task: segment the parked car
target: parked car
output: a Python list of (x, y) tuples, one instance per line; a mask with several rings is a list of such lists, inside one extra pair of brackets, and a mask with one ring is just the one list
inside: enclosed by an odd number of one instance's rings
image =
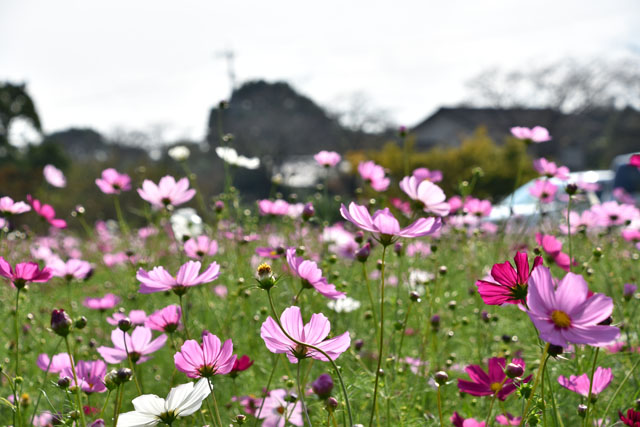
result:
[[(574, 172), (570, 173), (567, 182), (554, 178), (548, 179), (558, 187), (554, 201), (542, 205), (544, 215), (559, 218), (567, 205), (567, 196), (564, 190), (567, 183), (580, 183), (582, 187), (587, 189), (580, 197), (576, 197), (572, 210), (581, 211), (587, 209), (591, 206), (612, 199), (615, 174), (612, 170), (588, 170), (590, 171)], [(534, 224), (538, 222), (540, 217), (540, 205), (538, 199), (530, 193), (530, 189), (534, 186), (536, 178), (520, 187), (513, 193), (494, 206), (489, 217), (490, 222), (501, 222), (511, 218), (513, 209), (513, 216)]]

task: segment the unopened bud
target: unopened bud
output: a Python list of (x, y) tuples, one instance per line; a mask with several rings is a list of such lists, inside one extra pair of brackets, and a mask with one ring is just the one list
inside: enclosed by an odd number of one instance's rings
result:
[(273, 275), (272, 269), (270, 265), (265, 263), (263, 263), (258, 266), (257, 273), (258, 277), (257, 278), (260, 288), (267, 290), (271, 289), (275, 284), (276, 281)]
[(575, 195), (578, 191), (578, 186), (574, 183), (570, 183), (566, 186), (565, 190), (568, 195)]
[(87, 318), (84, 316), (80, 316), (75, 320), (74, 325), (75, 328), (80, 330), (85, 328), (87, 324)]
[(333, 397), (329, 397), (326, 402), (327, 408), (329, 408), (331, 410), (335, 410), (338, 406), (338, 401)]
[(506, 366), (505, 370), (505, 374), (510, 378), (521, 378), (524, 373), (524, 368), (519, 364), (514, 363), (510, 363)]
[(307, 221), (315, 215), (315, 210), (314, 206), (310, 203), (306, 203), (304, 207), (302, 213), (302, 217), (304, 221)]
[(417, 292), (413, 291), (410, 294), (410, 300), (413, 302), (421, 302), (421, 298), (419, 294)]
[(57, 385), (62, 389), (66, 389), (70, 386), (71, 380), (69, 377), (65, 376), (64, 376), (57, 381)]
[(366, 262), (369, 256), (371, 251), (371, 247), (369, 243), (366, 243), (363, 247), (356, 251), (355, 256), (358, 261), (362, 263)]
[(235, 418), (235, 423), (239, 425), (243, 425), (246, 421), (247, 418), (246, 415), (242, 414), (238, 414)]
[(131, 329), (132, 324), (131, 320), (127, 317), (124, 318), (119, 320), (118, 323), (118, 327), (121, 331), (126, 332)]
[(437, 384), (441, 386), (446, 384), (446, 383), (449, 379), (449, 377), (447, 373), (443, 371), (439, 371), (434, 374), (434, 378)]
[(587, 405), (581, 404), (580, 403), (577, 407), (577, 412), (580, 417), (583, 418), (586, 416), (588, 409)]
[(60, 336), (65, 337), (69, 334), (70, 328), (72, 324), (72, 320), (66, 312), (62, 309), (53, 309), (51, 316), (51, 328), (56, 334)]

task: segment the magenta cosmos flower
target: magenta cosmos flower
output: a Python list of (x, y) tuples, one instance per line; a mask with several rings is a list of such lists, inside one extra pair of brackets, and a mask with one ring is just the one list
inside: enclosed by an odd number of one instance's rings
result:
[(51, 271), (53, 276), (64, 278), (68, 280), (75, 279), (82, 280), (88, 277), (92, 271), (91, 265), (89, 262), (82, 260), (73, 258), (66, 261), (66, 262), (56, 257), (57, 258), (52, 258), (47, 262), (47, 266)]
[(0, 214), (5, 215), (3, 216), (14, 215), (24, 213), (30, 211), (31, 207), (26, 203), (22, 201), (18, 202), (14, 202), (12, 198), (7, 196), (3, 196), (5, 197), (0, 198)]
[(31, 195), (27, 195), (27, 199), (30, 204), (35, 212), (47, 221), (52, 227), (57, 228), (66, 228), (67, 224), (65, 220), (57, 218), (55, 218), (56, 214), (54, 209), (51, 205), (47, 204), (42, 204), (38, 199), (34, 199)]
[(369, 231), (375, 234), (376, 238), (384, 245), (388, 245), (392, 243), (400, 237), (405, 237), (410, 238), (419, 237), (434, 233), (440, 229), (442, 221), (438, 218), (420, 218), (410, 225), (401, 229), (398, 221), (390, 212), (388, 208), (376, 211), (372, 217), (366, 207), (351, 202), (348, 209), (342, 203), (340, 211), (344, 218), (365, 231)]
[[(298, 398), (293, 403), (288, 397), (288, 392), (284, 389), (274, 389), (269, 392), (268, 396), (264, 398), (261, 411), (255, 416), (259, 419), (264, 419), (262, 427), (283, 427), (288, 423), (297, 426), (304, 426), (302, 410), (302, 404)], [(259, 401), (257, 406), (260, 406)]]
[(544, 158), (541, 158), (534, 160), (533, 165), (534, 169), (541, 175), (545, 176), (549, 178), (555, 177), (558, 179), (565, 181), (569, 179), (569, 170), (566, 166), (562, 166), (558, 167), (555, 162), (551, 162)]
[(323, 150), (314, 155), (314, 158), (318, 164), (324, 167), (332, 167), (338, 164), (341, 160), (341, 155), (334, 151), (327, 151)]
[(522, 417), (511, 415), (513, 414), (506, 412), (508, 413), (497, 415), (495, 418), (496, 422), (501, 425), (514, 426), (519, 426), (521, 422)]
[(640, 168), (640, 154), (633, 154), (630, 159), (629, 164), (638, 168)]
[(112, 316), (106, 319), (110, 325), (117, 326), (120, 320), (128, 318), (133, 326), (144, 326), (147, 320), (147, 316), (144, 310), (130, 310), (128, 317), (125, 313), (119, 312), (114, 313)]
[(116, 170), (112, 168), (109, 168), (102, 171), (101, 178), (96, 179), (95, 182), (101, 191), (106, 194), (119, 194), (123, 191), (129, 191), (131, 188), (131, 179), (129, 175), (125, 174), (121, 174)]
[(146, 321), (145, 326), (151, 329), (164, 332), (171, 333), (175, 332), (180, 327), (181, 309), (178, 305), (170, 305), (155, 312), (148, 317)]
[(284, 310), (280, 318), (280, 323), (289, 336), (304, 344), (298, 345), (286, 336), (272, 317), (268, 317), (261, 327), (261, 336), (269, 350), (274, 353), (285, 353), (291, 363), (297, 363), (301, 359), (310, 357), (317, 360), (329, 361), (324, 355), (303, 345), (306, 344), (312, 345), (322, 350), (333, 360), (348, 349), (351, 341), (349, 331), (330, 339), (326, 339), (330, 331), (330, 321), (322, 314), (316, 313), (311, 316), (311, 321), (304, 326), (299, 306), (293, 306)]
[[(509, 261), (502, 263), (498, 263), (493, 266), (488, 280), (479, 280), (475, 283), (482, 298), (485, 304), (490, 305), (500, 305), (505, 303), (514, 304), (523, 304), (526, 302), (527, 290), (527, 285), (530, 275), (529, 263), (527, 254), (522, 252), (517, 252), (514, 258), (515, 269)], [(542, 257), (538, 256), (534, 258), (532, 270), (543, 263)]]
[(58, 169), (54, 166), (50, 164), (43, 167), (43, 175), (46, 181), (51, 185), (58, 188), (64, 188), (66, 185), (66, 179), (62, 171)]
[(15, 288), (22, 289), (28, 282), (47, 282), (52, 277), (52, 273), (50, 269), (46, 267), (41, 270), (37, 263), (33, 262), (29, 262), (17, 263), (14, 268), (2, 257), (0, 255), (0, 275), (8, 279)]
[(404, 177), (399, 186), (411, 199), (419, 203), (424, 211), (440, 216), (445, 216), (449, 214), (450, 209), (449, 205), (446, 201), (446, 195), (440, 187), (428, 180), (421, 181), (414, 176), (409, 177)]
[(238, 374), (250, 368), (254, 364), (254, 360), (250, 359), (248, 355), (243, 355), (235, 360), (234, 364), (229, 374), (233, 378), (237, 377)]
[(533, 186), (529, 188), (529, 193), (533, 196), (537, 198), (541, 203), (549, 203), (553, 202), (558, 187), (550, 181), (538, 179), (535, 182)]
[(361, 162), (358, 166), (358, 171), (362, 179), (366, 182), (370, 184), (373, 189), (380, 192), (382, 191), (386, 191), (390, 184), (389, 178), (386, 178), (384, 168), (376, 164), (372, 161), (368, 161), (366, 162)]
[[(167, 339), (167, 335), (163, 334), (152, 341), (152, 332), (150, 328), (139, 326), (134, 329), (131, 335), (119, 329), (112, 330), (111, 338), (114, 348), (101, 346), (97, 349), (100, 354), (107, 363), (116, 364), (128, 359), (127, 358), (127, 351), (133, 362), (142, 363), (150, 359), (150, 354), (160, 349), (165, 343)], [(126, 349), (125, 346), (125, 339), (126, 341)]]
[[(104, 380), (107, 366), (102, 360), (92, 361), (83, 361), (81, 360), (76, 364), (75, 369), (79, 385), (82, 391), (86, 393), (92, 393), (96, 392), (101, 393), (107, 390)], [(71, 385), (75, 386), (76, 384), (71, 366), (66, 366), (60, 373), (60, 378), (67, 377), (71, 380)]]
[(539, 265), (532, 272), (529, 281), (529, 292), (527, 298), (528, 312), (529, 316), (539, 332), (541, 339), (552, 344), (566, 347), (569, 343), (601, 346), (612, 342), (619, 336), (620, 330), (616, 327), (598, 324), (609, 318), (613, 310), (613, 302), (611, 298), (598, 293), (588, 298), (588, 286), (582, 276), (568, 272), (555, 289), (551, 274), (548, 268)]
[[(517, 387), (513, 379), (507, 377), (504, 371), (506, 364), (506, 359), (494, 357), (489, 359), (488, 364), (488, 374), (478, 365), (468, 365), (465, 369), (472, 381), (458, 379), (458, 387), (461, 392), (467, 393), (476, 396), (488, 396), (496, 394), (499, 399), (504, 401), (508, 395), (515, 391)], [(521, 359), (513, 359), (512, 362), (525, 368), (525, 362)], [(531, 375), (523, 380), (526, 384), (531, 378)]]
[(206, 236), (200, 236), (196, 238), (191, 238), (185, 242), (184, 246), (184, 250), (187, 256), (191, 258), (199, 259), (205, 256), (211, 256), (215, 255), (218, 251), (218, 245), (216, 241)]
[(114, 307), (119, 303), (121, 299), (117, 296), (110, 293), (100, 298), (93, 298), (89, 297), (84, 300), (83, 303), (84, 306), (90, 309), (104, 311), (110, 309)]
[(219, 338), (215, 335), (205, 332), (202, 337), (202, 344), (198, 344), (197, 340), (189, 340), (185, 341), (180, 350), (174, 356), (174, 360), (176, 368), (191, 378), (210, 377), (214, 375), (219, 375), (228, 374), (232, 369), (236, 360), (236, 355), (233, 355), (233, 345), (231, 339), (226, 340), (222, 345)]
[(521, 127), (513, 127), (510, 129), (511, 133), (515, 138), (526, 141), (531, 142), (539, 143), (548, 141), (552, 139), (547, 129), (538, 125), (533, 128)]
[(160, 180), (158, 185), (149, 180), (144, 180), (141, 189), (137, 190), (140, 197), (150, 203), (154, 208), (163, 208), (169, 205), (176, 206), (186, 203), (193, 198), (196, 192), (194, 189), (189, 189), (189, 181), (186, 177), (181, 179), (176, 182), (175, 178), (171, 176), (165, 176)]
[(297, 257), (295, 249), (289, 248), (286, 255), (287, 262), (290, 268), (295, 275), (301, 278), (302, 282), (304, 288), (313, 288), (326, 297), (330, 299), (337, 299), (344, 298), (346, 294), (343, 292), (337, 291), (335, 285), (328, 283), (327, 279), (322, 276), (322, 271), (318, 268), (316, 263), (309, 260), (305, 260), (301, 257)]
[(571, 260), (568, 254), (562, 252), (563, 244), (558, 239), (551, 235), (543, 235), (540, 233), (536, 233), (536, 238), (537, 244), (541, 246), (543, 250), (548, 256), (550, 260), (566, 271), (570, 271)]
[(200, 275), (201, 263), (198, 261), (189, 261), (181, 266), (175, 277), (170, 275), (162, 266), (155, 267), (148, 272), (140, 268), (137, 273), (136, 277), (141, 283), (139, 292), (145, 294), (164, 291), (171, 290), (178, 295), (184, 294), (189, 287), (211, 282), (219, 276), (220, 266), (215, 262), (211, 263), (207, 269)]
[[(577, 376), (572, 375), (568, 378), (561, 375), (558, 379), (559, 384), (569, 390), (579, 394), (585, 397), (589, 397), (590, 382), (590, 378), (589, 374), (585, 373), (583, 375)], [(608, 387), (613, 378), (612, 369), (608, 368), (597, 367), (593, 375), (592, 397), (598, 395)]]

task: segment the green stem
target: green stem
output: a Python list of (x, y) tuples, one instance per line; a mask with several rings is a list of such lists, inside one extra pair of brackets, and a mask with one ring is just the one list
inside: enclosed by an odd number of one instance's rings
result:
[(126, 339), (126, 332), (122, 330), (123, 336), (123, 338), (124, 346), (130, 368), (133, 374), (135, 384), (138, 391), (139, 395), (143, 395), (142, 390), (138, 381), (137, 374), (137, 372), (134, 366), (132, 359), (128, 350)]
[(570, 220), (571, 206), (572, 197), (573, 196), (569, 195), (568, 205), (567, 216), (567, 220), (569, 251), (569, 272), (572, 272), (573, 257), (572, 256), (572, 245), (571, 224)]
[(114, 196), (114, 204), (120, 228), (122, 233), (126, 235), (130, 234), (129, 233), (129, 229), (122, 212), (118, 196)]
[(546, 365), (548, 360), (550, 356), (548, 354), (544, 361), (543, 370), (542, 368), (541, 389), (541, 398), (542, 410), (543, 426), (545, 427), (547, 426), (546, 419), (546, 409), (544, 397), (544, 388), (545, 384), (544, 384), (546, 372)]
[(304, 400), (304, 397), (303, 388), (301, 384), (300, 375), (300, 368), (302, 360), (298, 360), (297, 367), (297, 385), (299, 397), (302, 408), (302, 410), (308, 423), (309, 427), (312, 427), (312, 424), (309, 418), (309, 416), (306, 404)]
[(443, 421), (442, 407), (441, 398), (440, 385), (437, 385), (437, 401), (438, 413), (439, 417), (440, 425), (442, 427), (444, 426)]
[[(276, 355), (275, 360), (272, 365), (273, 365), (272, 370), (267, 383), (266, 387), (266, 391), (268, 392), (270, 387), (271, 382), (277, 366), (279, 359), (279, 355)], [(261, 403), (258, 412), (257, 410), (256, 418), (254, 423), (254, 427), (256, 427), (260, 418), (261, 412), (264, 404), (265, 398), (261, 399)]]
[(113, 427), (117, 427), (117, 421), (119, 417), (119, 411), (121, 403), (124, 385), (119, 385), (116, 393), (116, 397), (114, 401), (113, 425)]
[(77, 408), (80, 413), (81, 417), (81, 426), (86, 427), (86, 422), (83, 409), (82, 407), (81, 390), (76, 372), (75, 363), (69, 342), (68, 336), (65, 336), (64, 338), (68, 355), (69, 355), (75, 386), (76, 398), (77, 404)]
[(108, 390), (108, 392), (103, 405), (100, 412), (99, 418), (103, 418), (103, 415), (109, 400), (112, 390)]
[[(19, 298), (21, 289), (17, 288), (16, 296), (14, 325), (15, 329), (15, 376), (17, 379), (20, 375), (19, 363), (20, 359), (19, 342), (20, 337), (19, 330)], [(22, 426), (22, 418), (20, 408), (20, 402), (17, 384), (16, 382), (14, 389), (14, 402), (16, 410), (16, 416)]]
[[(219, 427), (223, 427), (223, 423), (222, 423), (219, 411), (217, 402), (213, 388), (212, 382), (207, 378), (207, 383), (209, 387), (211, 394), (214, 408), (216, 417), (217, 419), (217, 423), (221, 426)], [(212, 421), (213, 419), (213, 414), (212, 416)]]
[[(492, 423), (491, 417), (492, 413), (492, 410), (495, 403), (495, 401), (498, 395), (498, 391), (494, 392), (491, 400), (489, 409), (485, 423), (486, 426), (490, 426)], [(508, 378), (506, 375), (503, 379), (500, 384), (500, 390)]]
[(412, 305), (411, 302), (407, 308), (407, 311), (404, 320), (399, 344), (397, 354), (397, 362), (395, 363), (399, 364), (401, 360), (401, 352), (408, 322), (409, 315), (411, 310)]
[[(38, 395), (30, 421), (32, 425), (34, 420), (37, 413), (37, 410), (43, 394), (43, 391), (46, 379), (49, 372), (49, 370), (53, 361), (53, 358), (50, 358), (48, 365), (41, 383), (39, 388), (40, 392)], [(54, 353), (57, 353), (59, 347), (62, 341), (62, 338), (58, 343), (55, 348)]]
[(596, 347), (592, 367), (590, 378), (589, 393), (588, 392), (587, 405), (588, 405), (587, 412), (585, 419), (585, 426), (588, 426), (591, 413), (592, 413), (592, 407), (593, 403), (591, 401), (592, 396), (593, 380), (596, 368), (597, 359), (599, 354), (600, 347)]
[(371, 306), (372, 318), (374, 325), (376, 340), (379, 334), (378, 329), (378, 325), (376, 312), (374, 299), (366, 269), (366, 263), (362, 262), (362, 271), (364, 280), (366, 284), (369, 297)]
[(541, 362), (529, 397), (527, 400), (526, 405), (521, 416), (521, 420), (519, 426), (525, 426), (526, 416), (527, 415), (533, 399), (537, 386), (540, 380), (541, 374), (545, 364), (545, 360), (547, 356), (550, 345), (551, 344), (547, 343), (543, 351), (541, 358)]
[(184, 307), (183, 300), (183, 295), (179, 295), (179, 303), (181, 308), (183, 320), (184, 328), (187, 339), (191, 339), (189, 332), (187, 321), (187, 313)]
[(380, 304), (380, 323), (379, 348), (375, 381), (373, 399), (373, 405), (371, 410), (369, 426), (371, 427), (373, 424), (377, 400), (378, 388), (383, 352), (384, 317), (384, 296), (385, 274), (385, 258), (387, 245), (383, 245), (381, 273)]
[(616, 390), (610, 399), (607, 405), (603, 414), (603, 416), (606, 416), (613, 402), (624, 385), (632, 375), (633, 373), (640, 363), (640, 356), (638, 359), (632, 367), (628, 372), (622, 382), (621, 382)]

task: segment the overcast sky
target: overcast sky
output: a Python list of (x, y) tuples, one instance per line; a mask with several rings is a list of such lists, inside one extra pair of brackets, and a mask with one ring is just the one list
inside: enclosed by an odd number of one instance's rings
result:
[(414, 125), (442, 105), (453, 105), (465, 97), (465, 81), (492, 65), (511, 70), (568, 56), (584, 58), (640, 52), (640, 0), (523, 1), (503, 0), (461, 1), (326, 1), (318, 2), (246, 0), (235, 1), (85, 0), (0, 0), (0, 80), (24, 81), (36, 101), (46, 132), (73, 126), (89, 126), (108, 133), (117, 127), (144, 130), (159, 124), (167, 126), (167, 138), (186, 137), (198, 139), (204, 135), (209, 107), (230, 95), (226, 64), (216, 53), (230, 48), (235, 52), (235, 69), (239, 82), (259, 78), (288, 81), (299, 91), (326, 106), (357, 92), (367, 93), (374, 107), (387, 110), (396, 123)]

